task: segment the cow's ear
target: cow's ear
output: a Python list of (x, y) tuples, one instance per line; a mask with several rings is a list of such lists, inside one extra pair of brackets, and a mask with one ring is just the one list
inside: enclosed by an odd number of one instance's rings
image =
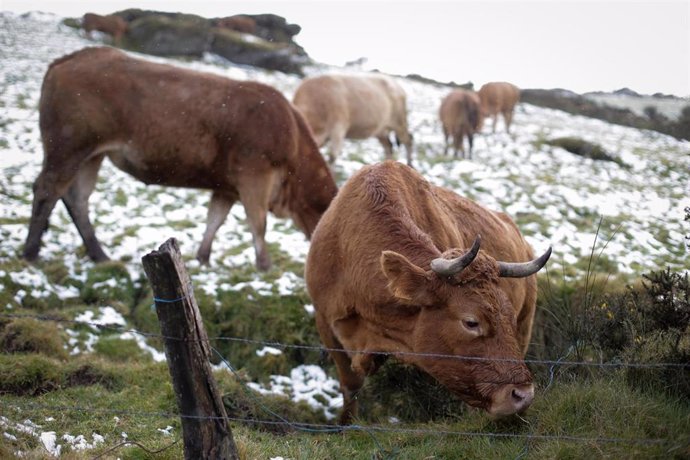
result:
[(415, 265), (407, 259), (404, 255), (391, 251), (383, 251), (380, 259), (382, 270), (388, 281), (388, 288), (395, 297), (404, 302), (420, 306), (424, 306), (431, 305), (432, 299), (428, 290), (429, 286), (429, 279), (426, 272), (422, 268)]

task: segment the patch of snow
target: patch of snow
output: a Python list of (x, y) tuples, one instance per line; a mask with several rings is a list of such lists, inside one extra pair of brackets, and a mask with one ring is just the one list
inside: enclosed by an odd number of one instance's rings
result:
[(118, 336), (124, 340), (134, 340), (139, 348), (144, 351), (150, 354), (152, 358), (155, 362), (163, 362), (167, 360), (165, 353), (157, 350), (157, 349), (147, 344), (146, 339), (142, 335), (130, 332), (126, 332)]
[[(249, 387), (263, 394), (275, 394), (288, 396), (294, 401), (306, 401), (312, 408), (323, 411), (326, 417), (330, 419), (335, 418), (335, 412), (342, 406), (343, 400), (339, 390), (339, 382), (327, 376), (321, 367), (314, 365), (301, 365), (291, 370), (290, 376), (271, 375), (269, 389), (253, 382), (248, 383)], [(326, 401), (325, 405), (320, 400)]]
[(261, 349), (256, 351), (256, 355), (260, 357), (262, 357), (268, 354), (273, 355), (281, 355), (283, 352), (279, 349), (273, 347), (267, 346), (266, 346)]
[(88, 310), (76, 317), (74, 321), (79, 322), (87, 323), (95, 330), (99, 330), (98, 326), (126, 326), (126, 321), (124, 317), (111, 306), (107, 306), (98, 308), (99, 315), (97, 316), (92, 310)]
[(57, 443), (57, 434), (53, 431), (48, 432), (44, 432), (40, 434), (39, 438), (44, 447), (48, 452), (51, 456), (59, 457), (61, 450), (62, 446)]

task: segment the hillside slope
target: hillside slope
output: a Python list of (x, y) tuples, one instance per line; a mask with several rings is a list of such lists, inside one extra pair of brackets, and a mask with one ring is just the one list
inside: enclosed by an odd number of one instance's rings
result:
[[(303, 266), (309, 243), (290, 221), (270, 217), (267, 238), (276, 267), (264, 275), (254, 271), (254, 251), (241, 206), (236, 206), (215, 239), (210, 267), (199, 267), (193, 258), (204, 230), (209, 192), (143, 185), (105, 162), (91, 204), (91, 214), (99, 239), (115, 263), (98, 268), (86, 258), (79, 235), (61, 203), (55, 208), (38, 264), (30, 265), (19, 260), (31, 212), (32, 184), (41, 169), (42, 155), (37, 109), (42, 79), (48, 64), (57, 57), (95, 43), (62, 26), (55, 16), (34, 13), (22, 16), (4, 13), (0, 15), (0, 109), (0, 313), (56, 311), (68, 319), (156, 329), (140, 258), (170, 237), (178, 238), (197, 293), (206, 309), (224, 318), (224, 309), (247, 305), (246, 316), (268, 314), (284, 307), (279, 302), (297, 306), (298, 317), (285, 319), (308, 329), (307, 337), (295, 337), (295, 342), (318, 344), (304, 287)], [(547, 268), (551, 276), (573, 278), (584, 276), (588, 269), (634, 280), (647, 271), (665, 268), (688, 270), (688, 248), (685, 236), (690, 234), (683, 209), (690, 204), (690, 143), (649, 131), (642, 131), (522, 103), (517, 110), (511, 135), (491, 132), (487, 126), (475, 142), (474, 161), (456, 160), (442, 156), (443, 144), (437, 110), (448, 89), (410, 80), (399, 79), (408, 94), (411, 130), (416, 142), (415, 167), (432, 182), (448, 187), (493, 209), (505, 211), (513, 217), (538, 254), (552, 244), (555, 252)], [(336, 382), (315, 366), (286, 370), (284, 360), (249, 351), (241, 364), (251, 370), (258, 359), (273, 359), (274, 375), (260, 379), (255, 388), (286, 390), (290, 381), (294, 392), (332, 417), (340, 403)], [(291, 97), (300, 81), (294, 76), (237, 66), (210, 56), (197, 63), (139, 56), (148, 59), (241, 79), (257, 80), (272, 85)], [(384, 153), (376, 140), (347, 142), (335, 169), (339, 185), (364, 165), (380, 161)], [(621, 162), (605, 162), (584, 158), (545, 143), (559, 137), (577, 137), (598, 144)], [(77, 357), (91, 351), (101, 332), (85, 328), (79, 333), (69, 332), (69, 355)], [(271, 325), (268, 320), (252, 332), (260, 339), (272, 341), (272, 331), (284, 332), (285, 324)], [(138, 335), (137, 345), (157, 361), (165, 358)], [(349, 70), (320, 66), (305, 69), (310, 74)], [(228, 319), (208, 335), (227, 333)], [(8, 419), (0, 419), (0, 426), (7, 427)]]

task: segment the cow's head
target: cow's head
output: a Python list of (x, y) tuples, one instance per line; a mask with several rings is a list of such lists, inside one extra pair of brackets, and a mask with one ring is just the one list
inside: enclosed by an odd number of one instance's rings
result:
[(500, 277), (526, 277), (534, 274), (545, 264), (551, 253), (551, 249), (534, 261), (523, 263), (507, 263), (498, 261), (483, 252), (479, 252), (480, 239), (478, 236), (470, 250), (451, 249), (432, 261), (429, 271), (414, 264), (402, 254), (384, 250), (381, 259), (382, 269), (389, 282), (388, 286), (393, 295), (402, 303), (420, 307), (409, 343), (414, 353), (400, 356), (402, 360), (412, 363), (426, 371), (472, 406), (483, 408), (496, 417), (522, 412), (531, 404), (534, 393), (531, 374), (524, 362), (518, 342), (516, 313), (506, 294), (499, 286)]

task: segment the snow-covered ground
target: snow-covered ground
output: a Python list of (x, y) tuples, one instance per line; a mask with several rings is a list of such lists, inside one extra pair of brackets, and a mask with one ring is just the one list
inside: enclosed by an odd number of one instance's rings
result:
[[(591, 255), (599, 220), (603, 218), (594, 253), (602, 252), (623, 273), (638, 274), (664, 268), (689, 269), (684, 207), (690, 206), (690, 143), (649, 131), (642, 131), (525, 104), (518, 107), (511, 136), (501, 130), (493, 136), (487, 127), (476, 141), (473, 161), (443, 158), (443, 143), (436, 111), (448, 89), (400, 79), (408, 95), (409, 121), (416, 145), (415, 167), (428, 179), (512, 216), (538, 254), (552, 244), (555, 251), (548, 268), (558, 274), (564, 266), (573, 275), (582, 271), (573, 264)], [(61, 25), (57, 17), (43, 14), (17, 15), (0, 13), (0, 255), (0, 263), (15, 262), (21, 253), (31, 209), (31, 185), (41, 169), (42, 155), (37, 108), (43, 74), (52, 59), (93, 44), (74, 30)], [(110, 257), (125, 261), (134, 281), (142, 275), (139, 259), (170, 237), (177, 237), (184, 255), (192, 257), (204, 231), (209, 192), (145, 186), (105, 162), (91, 204), (91, 215), (99, 238)], [(237, 205), (217, 235), (210, 269), (192, 263), (194, 288), (212, 294), (250, 286), (257, 295), (285, 295), (305, 289), (302, 272), (287, 272), (275, 283), (257, 272), (239, 286), (228, 283), (231, 268), (254, 265), (254, 254), (242, 207)], [(82, 242), (65, 209), (59, 203), (51, 218), (51, 228), (43, 237), (42, 259), (60, 258), (74, 279), (82, 279), (91, 263), (81, 255)], [(256, 80), (272, 85), (291, 97), (300, 80), (294, 76), (233, 65), (209, 54), (200, 62), (184, 62), (147, 56), (141, 57), (235, 78)], [(312, 366), (295, 369), (291, 376), (272, 376), (269, 391), (281, 391), (312, 402), (315, 393), (321, 391), (331, 403), (323, 409), (329, 414), (338, 403), (333, 391), (337, 384)], [(39, 268), (29, 266), (17, 272), (0, 271), (0, 282), (7, 279), (21, 288), (7, 305), (0, 305), (0, 310), (10, 311), (20, 305), (29, 291), (33, 297), (54, 294), (63, 299), (78, 296), (74, 288), (52, 284)], [(304, 262), (309, 244), (288, 220), (269, 217), (267, 239), (297, 262)], [(347, 142), (335, 170), (341, 181), (364, 165), (382, 160), (382, 149), (376, 140)], [(543, 140), (572, 135), (599, 144), (627, 165), (590, 160), (544, 144)], [(104, 305), (78, 319), (89, 322), (106, 321), (111, 325), (125, 322)], [(72, 343), (74, 353), (88, 352), (91, 338)], [(40, 439), (59, 451), (57, 434)], [(307, 70), (310, 74), (344, 70), (317, 66)], [(145, 340), (134, 333), (122, 337), (135, 339), (147, 350)], [(82, 438), (84, 445), (98, 443), (95, 433), (92, 442)], [(4, 428), (14, 423), (2, 418), (0, 425)], [(155, 359), (164, 359), (160, 353), (150, 349)], [(68, 433), (59, 438), (72, 444)]]

